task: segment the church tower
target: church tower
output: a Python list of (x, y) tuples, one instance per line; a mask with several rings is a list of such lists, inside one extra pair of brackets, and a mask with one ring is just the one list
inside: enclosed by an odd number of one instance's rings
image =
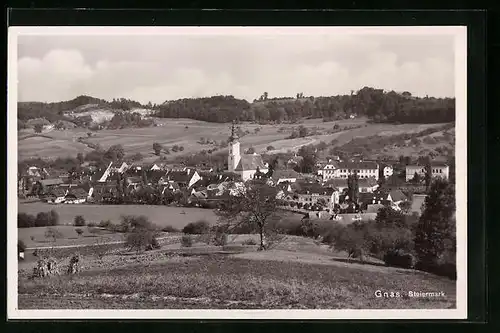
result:
[(240, 144), (238, 140), (238, 137), (235, 130), (235, 122), (233, 121), (231, 129), (231, 135), (229, 139), (229, 144), (228, 165), (228, 171), (230, 172), (234, 172), (241, 158), (240, 151)]

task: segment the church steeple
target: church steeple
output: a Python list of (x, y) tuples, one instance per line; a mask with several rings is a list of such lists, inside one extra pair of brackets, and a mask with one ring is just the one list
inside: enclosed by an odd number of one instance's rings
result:
[(240, 144), (238, 140), (238, 135), (237, 137), (235, 126), (236, 122), (234, 120), (232, 123), (231, 131), (231, 135), (229, 139), (228, 164), (228, 169), (230, 172), (234, 172), (241, 158), (240, 151)]
[(236, 129), (235, 127), (236, 121), (233, 120), (232, 122), (231, 131), (230, 142), (233, 142), (238, 140), (238, 135), (236, 133)]

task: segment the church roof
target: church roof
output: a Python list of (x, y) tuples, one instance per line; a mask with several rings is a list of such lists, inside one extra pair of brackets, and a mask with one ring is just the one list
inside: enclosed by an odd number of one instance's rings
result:
[(257, 168), (261, 169), (265, 169), (265, 166), (263, 161), (261, 155), (257, 154), (243, 154), (245, 155), (241, 155), (241, 158), (236, 168), (235, 167), (235, 171), (256, 170)]

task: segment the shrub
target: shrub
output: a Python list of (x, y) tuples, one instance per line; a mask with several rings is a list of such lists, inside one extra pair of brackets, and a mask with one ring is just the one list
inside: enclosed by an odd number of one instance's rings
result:
[(257, 245), (257, 243), (255, 239), (251, 238), (248, 239), (242, 242), (244, 243), (241, 244), (246, 245)]
[(176, 233), (180, 232), (180, 230), (170, 225), (168, 225), (162, 228), (163, 233), (164, 232), (169, 232), (167, 233), (173, 232), (171, 233)]
[(110, 228), (112, 224), (110, 220), (101, 220), (101, 221), (98, 226), (102, 228), (106, 228), (106, 229)]
[(216, 231), (213, 241), (214, 245), (217, 246), (225, 246), (228, 242), (228, 237), (226, 233), (222, 232)]
[(36, 223), (36, 219), (34, 215), (23, 213), (18, 213), (18, 228), (26, 228), (35, 227)]
[(191, 236), (187, 234), (181, 237), (181, 246), (184, 247), (191, 247), (193, 245), (193, 241)]
[(56, 238), (62, 238), (62, 236), (63, 236), (61, 232), (54, 228), (48, 227), (45, 233), (45, 237), (48, 238), (52, 238), (54, 242), (58, 239)]
[(77, 216), (75, 216), (74, 221), (74, 225), (77, 226), (85, 226), (86, 222), (83, 216), (79, 215)]
[(153, 244), (158, 244), (153, 231), (143, 228), (138, 228), (128, 233), (126, 237), (126, 244), (130, 250), (135, 250), (139, 252), (146, 249)]
[(275, 148), (271, 145), (266, 148), (268, 152), (269, 151), (275, 150)]
[(76, 228), (75, 231), (79, 237), (80, 236), (83, 234), (83, 229), (79, 228)]
[(415, 265), (415, 258), (412, 254), (405, 251), (401, 249), (392, 249), (387, 251), (383, 258), (384, 261), (387, 266), (399, 267), (404, 268), (413, 268)]
[(204, 234), (209, 232), (210, 228), (210, 226), (208, 222), (204, 220), (198, 220), (200, 221), (190, 223), (183, 228), (182, 232), (186, 234)]
[(87, 223), (87, 227), (92, 228), (92, 227), (96, 227), (97, 226), (96, 223), (92, 222), (88, 222), (90, 223)]

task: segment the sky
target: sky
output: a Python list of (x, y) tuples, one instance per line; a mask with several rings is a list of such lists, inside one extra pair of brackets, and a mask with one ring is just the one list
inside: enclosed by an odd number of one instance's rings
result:
[(449, 34), (351, 34), (327, 32), (280, 34), (263, 31), (258, 34), (205, 34), (129, 35), (94, 34), (24, 35), (18, 35), (18, 101), (53, 102), (72, 99), (82, 94), (109, 100), (122, 97), (142, 102), (162, 103), (167, 100), (218, 95), (231, 95), (251, 101), (268, 91), (269, 97), (294, 96), (301, 91), (306, 96), (329, 96), (349, 93), (367, 86), (388, 90), (407, 91), (417, 96), (454, 97), (454, 36)]

